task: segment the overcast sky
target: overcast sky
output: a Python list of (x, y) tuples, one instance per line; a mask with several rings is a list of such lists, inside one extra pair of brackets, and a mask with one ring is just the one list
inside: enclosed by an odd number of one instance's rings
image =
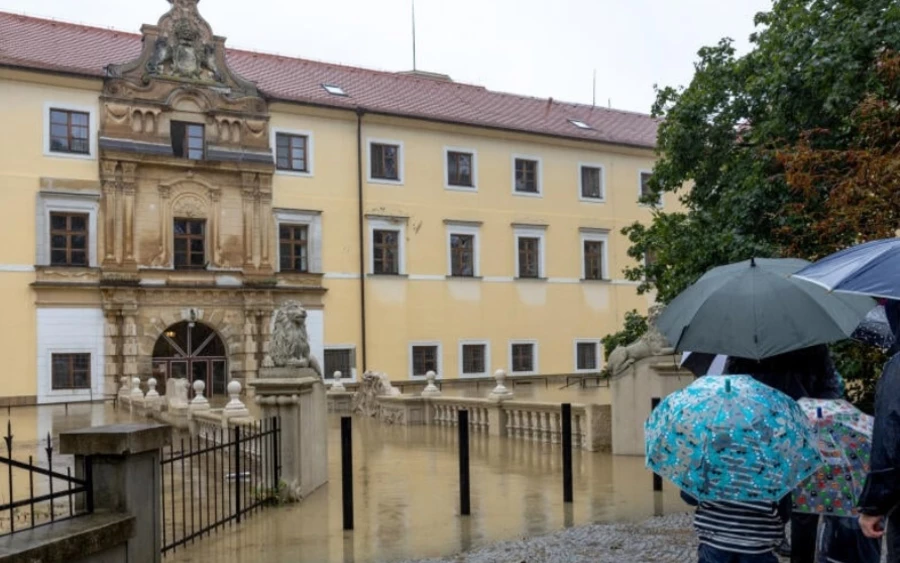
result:
[[(726, 36), (735, 39), (741, 52), (747, 48), (755, 13), (769, 9), (772, 0), (455, 0), (416, 0), (418, 69), (448, 74), (456, 81), (484, 85), (489, 89), (590, 104), (592, 100), (593, 72), (597, 70), (597, 104), (648, 113), (654, 98), (653, 85), (686, 85), (691, 79), (697, 50)], [(216, 33), (228, 37), (228, 46), (389, 71), (409, 70), (412, 66), (411, 0), (202, 0), (199, 8)], [(0, 10), (137, 32), (143, 23), (155, 23), (169, 6), (166, 0), (0, 0)]]

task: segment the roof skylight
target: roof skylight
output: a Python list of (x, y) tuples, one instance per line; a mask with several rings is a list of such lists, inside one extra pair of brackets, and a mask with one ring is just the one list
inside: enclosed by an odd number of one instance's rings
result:
[(322, 87), (330, 94), (340, 96), (347, 96), (346, 92), (344, 91), (342, 87), (336, 85), (330, 84), (322, 84)]
[(581, 129), (592, 129), (592, 127), (583, 121), (579, 120), (572, 119), (568, 120), (571, 124)]

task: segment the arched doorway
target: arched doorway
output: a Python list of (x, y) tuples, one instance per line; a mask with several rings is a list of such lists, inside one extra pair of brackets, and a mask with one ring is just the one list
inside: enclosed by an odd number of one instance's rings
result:
[(214, 329), (202, 323), (185, 321), (173, 325), (164, 331), (155, 344), (153, 352), (153, 370), (161, 391), (165, 389), (166, 381), (171, 378), (186, 378), (192, 383), (197, 380), (202, 380), (206, 383), (207, 396), (225, 395), (227, 391), (227, 357), (225, 344)]

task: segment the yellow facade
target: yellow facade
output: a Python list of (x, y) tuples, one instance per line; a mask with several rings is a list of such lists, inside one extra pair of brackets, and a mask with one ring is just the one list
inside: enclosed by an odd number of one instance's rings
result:
[[(650, 218), (651, 210), (638, 204), (641, 174), (653, 168), (653, 149), (447, 123), (273, 101), (268, 107), (270, 144), (280, 131), (308, 136), (309, 173), (273, 171), (270, 224), (259, 226), (277, 235), (280, 214), (305, 213), (321, 218), (321, 232), (311, 230), (310, 252), (322, 256), (318, 271), (325, 294), (311, 306), (323, 310), (323, 331), (310, 334), (316, 350), (352, 350), (352, 373), (343, 377), (358, 377), (365, 369), (385, 372), (393, 379), (415, 379), (412, 346), (438, 346), (437, 376), (448, 379), (462, 377), (462, 344), (485, 345), (487, 354), (482, 377), (498, 369), (513, 372), (511, 345), (517, 343), (533, 344), (533, 368), (522, 373), (560, 374), (599, 370), (602, 366), (599, 339), (618, 329), (627, 310), (646, 310), (650, 297), (637, 295), (636, 284), (624, 281), (623, 270), (633, 264), (621, 227)], [(70, 276), (58, 290), (44, 278), (40, 292), (32, 287), (41, 271), (36, 258), (40, 193), (59, 187), (95, 186), (98, 193), (103, 179), (97, 145), (104, 83), (101, 79), (72, 78), (46, 71), (0, 69), (0, 118), (7, 133), (0, 137), (0, 236), (5, 242), (0, 260), (0, 307), (5, 312), (0, 337), (7, 373), (0, 395), (10, 402), (43, 402), (40, 377), (47, 377), (39, 344), (42, 300), (75, 310), (100, 307), (100, 292), (81, 288)], [(47, 152), (48, 112), (51, 107), (90, 109), (92, 154), (75, 158)], [(143, 281), (162, 274), (150, 269), (154, 243), (138, 234), (155, 227), (160, 211), (142, 190), (165, 172), (163, 167), (138, 182), (135, 216), (137, 274)], [(399, 275), (372, 275), (372, 230), (380, 227), (401, 232)], [(383, 142), (400, 146), (400, 182), (370, 182), (370, 142)], [(475, 235), (475, 277), (450, 277), (449, 237), (452, 232)], [(447, 185), (447, 149), (474, 154), (474, 189), (453, 189)], [(539, 279), (517, 279), (517, 234), (541, 239)], [(536, 159), (541, 196), (525, 196), (514, 192), (514, 158)], [(603, 280), (584, 280), (583, 240), (605, 241)], [(580, 197), (580, 166), (603, 167), (603, 202), (585, 201)], [(137, 361), (134, 373), (111, 367), (113, 352), (106, 350), (103, 393), (115, 392), (116, 376), (150, 377), (149, 362)], [(224, 191), (219, 231), (238, 237), (242, 230), (238, 195), (234, 195), (234, 214)], [(587, 370), (578, 370), (577, 343), (594, 343), (601, 361)], [(90, 243), (99, 254), (103, 227), (90, 234)], [(268, 240), (277, 277), (278, 240)], [(364, 269), (360, 270), (360, 227), (364, 244)], [(363, 152), (360, 206), (358, 153)], [(142, 334), (151, 345), (157, 334)], [(678, 204), (666, 195), (666, 207)]]

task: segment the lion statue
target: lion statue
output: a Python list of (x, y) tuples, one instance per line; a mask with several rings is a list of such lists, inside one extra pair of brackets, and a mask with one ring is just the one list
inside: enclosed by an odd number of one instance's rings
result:
[(650, 357), (671, 355), (675, 353), (675, 349), (671, 347), (667, 339), (658, 329), (656, 325), (657, 320), (664, 309), (663, 305), (658, 304), (651, 307), (648, 312), (648, 330), (636, 341), (626, 346), (617, 346), (608, 359), (608, 372), (611, 377), (616, 376), (639, 360)]
[(386, 396), (397, 396), (401, 394), (397, 388), (393, 387), (387, 374), (379, 372), (367, 371), (363, 376), (360, 384), (354, 396), (351, 412), (355, 414), (362, 414), (366, 416), (374, 416), (378, 413), (377, 397)]
[(321, 377), (323, 372), (318, 360), (312, 355), (306, 325), (307, 313), (300, 303), (295, 301), (286, 301), (275, 313), (273, 330), (269, 353), (264, 362), (264, 367), (307, 367), (312, 369)]

